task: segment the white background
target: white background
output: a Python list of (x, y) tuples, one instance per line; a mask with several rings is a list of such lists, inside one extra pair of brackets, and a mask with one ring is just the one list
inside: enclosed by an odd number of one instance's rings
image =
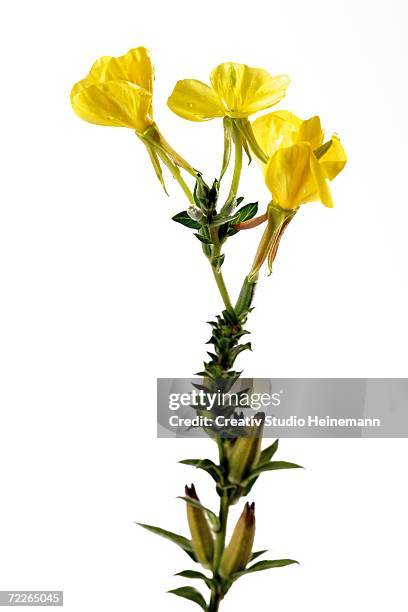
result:
[[(221, 61), (240, 61), (291, 75), (292, 83), (282, 107), (305, 117), (318, 112), (328, 130), (339, 132), (349, 156), (348, 167), (332, 186), (337, 207), (331, 211), (317, 204), (304, 206), (285, 236), (272, 279), (263, 275), (250, 324), (255, 351), (239, 361), (249, 376), (407, 376), (407, 216), (406, 187), (407, 161), (406, 12), (403, 0), (329, 2), (322, 0), (271, 2), (151, 2), (90, 0), (15, 2), (2, 3), (0, 43), (2, 52), (0, 277), (1, 297), (1, 422), (0, 589), (64, 589), (68, 611), (190, 610), (194, 604), (164, 594), (184, 582), (171, 574), (191, 566), (184, 552), (131, 524), (135, 520), (150, 522), (186, 534), (183, 504), (175, 498), (193, 477), (203, 500), (216, 504), (208, 479), (175, 462), (188, 456), (214, 456), (212, 443), (155, 439), (155, 380), (157, 376), (188, 376), (200, 367), (208, 331), (204, 322), (221, 309), (220, 301), (198, 244), (187, 230), (171, 222), (169, 217), (186, 206), (177, 187), (168, 179), (172, 198), (167, 200), (155, 179), (143, 149), (130, 130), (102, 128), (83, 123), (70, 111), (69, 90), (100, 55), (119, 55), (136, 45), (150, 47), (157, 69), (155, 105), (156, 119), (171, 142), (210, 178), (218, 174), (222, 140), (221, 123), (191, 124), (171, 114), (164, 104), (177, 78), (203, 78)], [(251, 576), (236, 584), (222, 610), (313, 610), (317, 612), (406, 610), (406, 493), (406, 440), (283, 440), (280, 458), (301, 462), (308, 470), (268, 475), (255, 491), (258, 522), (256, 548), (271, 548), (271, 557), (296, 557), (303, 565)], [(259, 234), (256, 230), (236, 237), (227, 251), (226, 275), (235, 293), (253, 257)], [(257, 164), (249, 168), (241, 188), (250, 201), (268, 202)]]

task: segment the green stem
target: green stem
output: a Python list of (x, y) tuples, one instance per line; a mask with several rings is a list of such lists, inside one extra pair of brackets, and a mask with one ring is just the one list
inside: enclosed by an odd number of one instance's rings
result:
[(212, 591), (211, 598), (208, 609), (209, 612), (218, 612), (220, 604), (221, 598), (219, 593), (215, 591)]
[(234, 312), (234, 309), (220, 268), (216, 267), (212, 264), (212, 261), (221, 254), (221, 244), (218, 237), (218, 233), (216, 228), (209, 226), (210, 235), (214, 246), (213, 247), (211, 256), (209, 258), (213, 274), (215, 280), (226, 309), (232, 313)]
[(236, 197), (238, 190), (242, 168), (242, 138), (240, 133), (238, 129), (234, 126), (233, 131), (235, 147), (235, 155), (234, 168), (232, 180), (227, 202), (232, 202)]
[(179, 169), (161, 149), (157, 147), (157, 153), (160, 158), (170, 171), (173, 177), (179, 184), (183, 191), (187, 197), (191, 205), (194, 206), (195, 204), (192, 192), (184, 180)]
[(208, 607), (208, 612), (218, 612), (220, 606), (221, 598), (220, 594), (215, 591), (211, 591), (211, 596), (210, 603)]
[[(220, 528), (216, 535), (213, 565), (213, 575), (214, 587), (211, 594), (211, 599), (209, 605), (209, 612), (218, 612), (221, 600), (224, 594), (222, 590), (222, 580), (219, 571), (222, 556), (225, 546), (228, 518), (230, 503), (227, 495), (225, 492), (220, 499), (219, 520)], [(224, 446), (222, 438), (217, 440), (219, 452), (219, 457), (220, 467), (224, 466), (225, 460)]]
[(268, 157), (259, 145), (255, 137), (250, 121), (247, 118), (235, 120), (239, 130), (254, 154), (262, 163), (266, 164), (268, 161)]
[(228, 517), (229, 509), (229, 502), (228, 498), (225, 493), (221, 498), (220, 503), (219, 519), (220, 523), (220, 530), (217, 534), (216, 537), (214, 555), (214, 562), (213, 569), (214, 577), (219, 577), (219, 570), (222, 554), (224, 550), (225, 546), (226, 532)]

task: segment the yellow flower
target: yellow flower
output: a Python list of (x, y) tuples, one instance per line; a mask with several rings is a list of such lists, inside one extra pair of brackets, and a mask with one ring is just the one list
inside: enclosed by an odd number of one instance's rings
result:
[(272, 77), (267, 71), (242, 64), (228, 62), (220, 65), (212, 71), (210, 77), (211, 87), (198, 80), (189, 79), (178, 81), (168, 101), (168, 105), (177, 115), (192, 121), (203, 121), (219, 117), (245, 118), (252, 114), (270, 107), (278, 103), (285, 95), (290, 79), (285, 75)]
[(333, 203), (325, 175), (317, 159), (314, 154), (310, 144), (302, 142), (279, 150), (270, 158), (265, 171), (265, 182), (272, 194), (275, 205), (285, 210), (295, 210), (302, 204), (313, 201), (320, 201), (328, 207), (333, 207)]
[(138, 47), (119, 57), (102, 57), (94, 63), (87, 77), (75, 84), (71, 92), (71, 103), (74, 110), (80, 118), (94, 124), (117, 127), (125, 127), (133, 129), (141, 133), (153, 124), (152, 101), (153, 69), (148, 51), (143, 47)]
[(254, 134), (259, 145), (269, 157), (265, 170), (265, 181), (273, 196), (273, 200), (275, 205), (285, 210), (295, 211), (301, 204), (313, 201), (320, 201), (328, 207), (332, 207), (333, 203), (327, 180), (333, 180), (344, 167), (347, 159), (345, 152), (337, 136), (333, 136), (329, 143), (323, 144), (324, 136), (319, 117), (315, 116), (307, 120), (303, 121), (288, 111), (278, 111), (259, 118), (252, 125)]

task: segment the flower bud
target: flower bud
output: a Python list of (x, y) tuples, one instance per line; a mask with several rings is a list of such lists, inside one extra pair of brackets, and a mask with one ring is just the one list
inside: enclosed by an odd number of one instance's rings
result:
[(187, 211), (188, 216), (195, 221), (199, 222), (199, 223), (203, 221), (204, 217), (203, 213), (198, 207), (194, 206), (190, 206)]
[[(193, 549), (198, 561), (206, 568), (210, 568), (212, 564), (214, 549), (214, 540), (211, 529), (204, 511), (200, 508), (195, 507), (187, 503), (187, 514), (188, 522), (191, 534), (192, 544)], [(199, 499), (196, 492), (194, 484), (185, 487), (185, 495), (190, 498), (199, 502)]]
[(225, 549), (221, 559), (220, 570), (221, 577), (227, 578), (231, 577), (234, 573), (244, 570), (251, 558), (253, 544), (255, 532), (255, 504), (246, 503), (243, 511), (236, 525), (230, 541), (228, 545)]
[(230, 482), (234, 484), (240, 484), (248, 477), (251, 471), (255, 468), (258, 463), (261, 451), (262, 435), (265, 417), (265, 413), (260, 413), (257, 417), (260, 421), (260, 425), (255, 425), (250, 428), (247, 436), (238, 438), (231, 449), (230, 455), (228, 460), (229, 468), (229, 473), (228, 477)]

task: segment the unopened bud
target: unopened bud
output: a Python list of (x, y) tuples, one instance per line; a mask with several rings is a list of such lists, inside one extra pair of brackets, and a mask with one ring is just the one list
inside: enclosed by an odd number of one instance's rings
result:
[(255, 532), (255, 504), (246, 503), (243, 511), (236, 525), (230, 541), (228, 545), (225, 549), (221, 559), (220, 570), (221, 577), (227, 578), (231, 577), (234, 573), (244, 570), (251, 558)]
[(200, 209), (198, 207), (194, 206), (190, 206), (187, 211), (188, 216), (192, 219), (198, 222), (200, 222), (204, 219), (204, 215)]
[[(198, 561), (206, 568), (210, 568), (212, 564), (214, 552), (214, 539), (212, 533), (206, 514), (201, 508), (196, 508), (187, 502), (187, 517), (190, 530), (193, 549)], [(185, 495), (195, 501), (199, 501), (194, 484), (185, 487)]]
[(262, 435), (265, 417), (265, 413), (261, 413), (256, 417), (260, 420), (260, 424), (252, 426), (249, 430), (247, 436), (238, 438), (233, 446), (228, 460), (229, 468), (229, 473), (228, 477), (230, 482), (234, 484), (240, 484), (248, 477), (253, 469), (257, 466), (260, 456), (261, 451)]

